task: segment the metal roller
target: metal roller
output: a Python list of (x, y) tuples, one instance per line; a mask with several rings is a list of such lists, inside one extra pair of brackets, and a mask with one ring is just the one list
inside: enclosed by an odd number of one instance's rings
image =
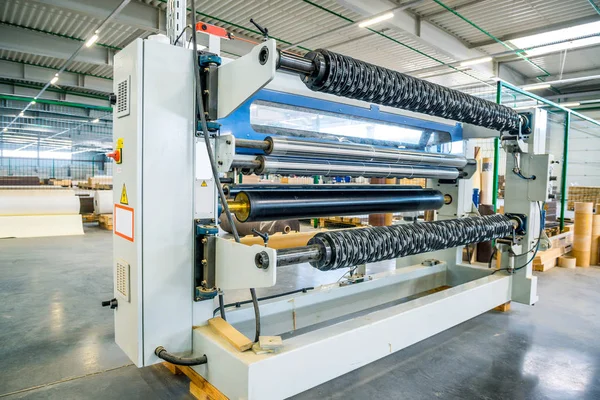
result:
[(422, 187), (418, 185), (393, 185), (347, 184), (324, 184), (302, 185), (278, 184), (265, 185), (263, 184), (252, 185), (248, 184), (239, 184), (241, 185), (224, 186), (224, 191), (226, 195), (234, 197), (241, 191), (282, 191), (286, 192), (291, 191), (301, 191), (305, 192), (310, 191), (327, 191), (325, 192), (352, 191), (356, 190), (363, 191), (398, 191), (412, 189), (422, 189)]
[(305, 61), (280, 53), (278, 64), (279, 68), (300, 74), (304, 83), (309, 89), (345, 97), (432, 115), (510, 133), (519, 133), (521, 122), (519, 114), (510, 108), (395, 71), (374, 65), (323, 49), (319, 49), (305, 54)]
[(356, 162), (346, 162), (338, 161), (332, 162), (324, 160), (266, 157), (260, 156), (256, 159), (260, 160), (261, 166), (253, 171), (257, 174), (276, 174), (285, 175), (308, 176), (320, 175), (323, 176), (341, 176), (395, 178), (422, 178), (445, 179), (453, 180), (459, 178), (459, 172), (456, 168), (440, 167), (427, 167), (415, 165), (384, 164)]
[(392, 148), (382, 148), (369, 145), (350, 143), (314, 142), (282, 137), (268, 137), (264, 140), (270, 145), (265, 151), (266, 155), (279, 156), (334, 159), (395, 164), (404, 164), (461, 168), (467, 166), (467, 159), (463, 156), (415, 151), (410, 151)]
[[(316, 234), (308, 243), (306, 250), (310, 255), (312, 266), (323, 271), (392, 259), (439, 250), (511, 236), (514, 229), (514, 222), (506, 216), (498, 214), (490, 216), (462, 218), (458, 219), (380, 227), (322, 232)], [(303, 259), (301, 248), (294, 248), (295, 259)], [(315, 256), (317, 247), (320, 249), (319, 256)]]
[(366, 214), (385, 212), (399, 212), (432, 210), (441, 208), (444, 203), (444, 197), (441, 192), (431, 189), (411, 189), (400, 191), (360, 191), (356, 190), (340, 191), (268, 191), (258, 192), (250, 191), (237, 193), (234, 201), (229, 202), (229, 208), (240, 222), (253, 221), (267, 221), (285, 219)]

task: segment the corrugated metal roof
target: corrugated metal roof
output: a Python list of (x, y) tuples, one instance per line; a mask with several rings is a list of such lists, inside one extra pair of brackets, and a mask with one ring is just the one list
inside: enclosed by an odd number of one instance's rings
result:
[[(491, 34), (499, 38), (521, 31), (539, 28), (584, 17), (597, 15), (587, 0), (485, 0), (476, 2), (468, 1), (441, 1), (448, 6), (453, 7), (463, 4), (458, 10), (460, 14)], [(450, 12), (441, 13), (431, 17), (426, 17), (434, 10), (433, 5), (441, 11), (445, 10), (440, 5), (430, 2), (427, 6), (415, 7), (412, 11), (464, 41), (472, 44), (489, 41), (491, 38)]]
[[(197, 0), (197, 9), (205, 16), (199, 16), (203, 21), (224, 27), (236, 35), (260, 41), (261, 36), (248, 20), (253, 17), (262, 25), (268, 27), (271, 35), (279, 39), (280, 46), (299, 41), (351, 23), (346, 19), (357, 20), (365, 17), (346, 8), (337, 0), (311, 0), (314, 4), (299, 0)], [(357, 27), (356, 26), (303, 43), (304, 49), (294, 48), (296, 52), (303, 53), (308, 49), (326, 48), (399, 71), (408, 72), (439, 65), (456, 61), (450, 56), (401, 31), (387, 28), (385, 32), (386, 38)], [(519, 31), (533, 29), (582, 17), (592, 16), (595, 12), (586, 0), (442, 0), (444, 4), (454, 9), (497, 37), (502, 37)], [(15, 0), (0, 2), (0, 21), (81, 40), (89, 36), (100, 20), (83, 14), (39, 3), (33, 0)], [(491, 40), (486, 35), (432, 1), (425, 1), (407, 11), (418, 15), (469, 44)], [(136, 38), (145, 37), (152, 32), (112, 21), (101, 35), (100, 43), (121, 48)], [(60, 59), (14, 52), (0, 52), (0, 57), (56, 68), (62, 63)], [(77, 72), (112, 77), (112, 65), (101, 66), (75, 62), (69, 69)], [(470, 83), (478, 81), (465, 74), (454, 74), (449, 78), (446, 70), (442, 70), (443, 76), (435, 81)], [(520, 60), (517, 64), (519, 71), (529, 76), (540, 75), (540, 70)], [(551, 57), (536, 57), (535, 62), (554, 71), (555, 58)], [(166, 10), (166, 0), (134, 0), (162, 10)], [(483, 52), (492, 53), (507, 50), (501, 45), (495, 44), (482, 47)], [(568, 67), (577, 68), (590, 66), (589, 60), (583, 60), (579, 67), (574, 58)], [(405, 4), (410, 0), (396, 0), (395, 4)], [(476, 71), (468, 71), (472, 75), (477, 76)]]

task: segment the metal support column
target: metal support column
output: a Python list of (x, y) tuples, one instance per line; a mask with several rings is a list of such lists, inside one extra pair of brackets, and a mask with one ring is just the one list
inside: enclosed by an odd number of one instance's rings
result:
[(565, 120), (564, 136), (563, 143), (564, 143), (562, 164), (561, 183), (561, 203), (560, 226), (560, 231), (562, 232), (564, 228), (564, 220), (567, 201), (567, 183), (568, 161), (569, 139), (569, 135), (571, 119), (571, 113), (566, 111)]
[[(497, 136), (494, 140), (494, 153), (493, 176), (493, 188), (492, 199), (493, 211), (497, 213), (498, 188), (499, 159), (499, 139)], [(496, 103), (501, 104), (502, 81), (498, 81), (497, 84)]]

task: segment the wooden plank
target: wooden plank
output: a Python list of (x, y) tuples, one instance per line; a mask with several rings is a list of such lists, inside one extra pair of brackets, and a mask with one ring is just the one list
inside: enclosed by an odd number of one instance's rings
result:
[(215, 387), (190, 367), (174, 365), (167, 362), (161, 363), (174, 374), (185, 374), (190, 380), (190, 394), (197, 399), (202, 400), (230, 400)]
[(251, 348), (253, 343), (252, 341), (220, 317), (214, 317), (216, 318), (208, 319), (208, 323), (214, 331), (224, 338), (237, 349), (242, 352), (247, 350)]
[(180, 375), (184, 373), (175, 365), (168, 362), (164, 362), (162, 363), (172, 374), (176, 375)]
[(494, 308), (493, 310), (503, 312), (508, 312), (510, 309), (511, 302), (510, 301)]
[(552, 268), (554, 268), (557, 264), (558, 257), (553, 259), (549, 260), (544, 263), (540, 264), (533, 264), (533, 270), (536, 271), (541, 272), (545, 272)]

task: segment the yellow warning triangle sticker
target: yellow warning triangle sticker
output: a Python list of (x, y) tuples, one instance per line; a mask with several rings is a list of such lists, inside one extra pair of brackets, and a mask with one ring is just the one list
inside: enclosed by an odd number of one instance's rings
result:
[(120, 203), (126, 205), (128, 205), (128, 198), (126, 190), (126, 187), (124, 183), (122, 189), (121, 193), (120, 202)]
[(201, 185), (201, 187), (207, 187), (207, 185), (206, 181), (203, 181)]

